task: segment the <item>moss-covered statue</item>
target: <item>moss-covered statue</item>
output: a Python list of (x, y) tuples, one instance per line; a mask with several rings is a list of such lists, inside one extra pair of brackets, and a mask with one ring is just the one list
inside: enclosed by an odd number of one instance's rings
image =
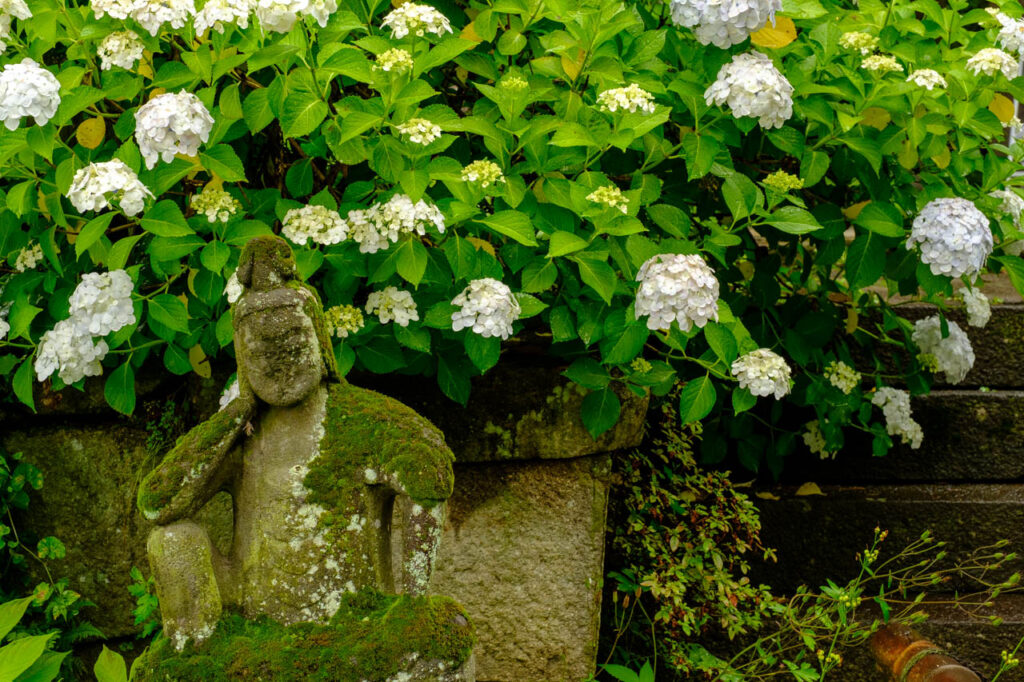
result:
[[(318, 295), (297, 280), (290, 246), (278, 237), (259, 237), (244, 247), (237, 275), (245, 290), (233, 310), (240, 394), (221, 411), (189, 432), (140, 486), (138, 504), (144, 516), (158, 524), (147, 542), (166, 633), (141, 663), (143, 680), (472, 680), (472, 630), (460, 606), (448, 598), (424, 596), (441, 533), (445, 501), (453, 491), (452, 456), (437, 428), (398, 401), (352, 386), (338, 375)], [(230, 553), (224, 557), (192, 518), (214, 494), (225, 489), (234, 496), (234, 533)], [(395, 499), (405, 495), (412, 504), (400, 504), (403, 547), (393, 549), (390, 530)], [(392, 556), (402, 556), (401, 565), (392, 566)]]

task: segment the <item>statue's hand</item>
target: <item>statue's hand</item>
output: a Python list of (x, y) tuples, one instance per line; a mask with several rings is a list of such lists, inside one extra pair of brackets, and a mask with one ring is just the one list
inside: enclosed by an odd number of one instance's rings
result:
[(146, 518), (162, 525), (191, 516), (219, 490), (230, 475), (233, 467), (231, 455), (250, 422), (256, 415), (256, 402), (251, 393), (245, 392), (208, 420), (195, 427), (179, 440), (177, 444), (158, 466), (143, 479), (137, 497), (138, 508)]

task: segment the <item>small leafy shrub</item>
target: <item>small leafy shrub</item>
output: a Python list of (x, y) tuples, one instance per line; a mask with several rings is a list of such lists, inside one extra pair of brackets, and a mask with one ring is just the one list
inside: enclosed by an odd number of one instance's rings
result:
[(133, 611), (135, 625), (140, 627), (137, 637), (143, 639), (148, 639), (157, 634), (162, 627), (159, 608), (159, 602), (155, 587), (155, 580), (152, 576), (144, 577), (140, 569), (133, 566), (130, 573), (133, 582), (128, 587), (128, 591), (136, 600), (136, 607)]

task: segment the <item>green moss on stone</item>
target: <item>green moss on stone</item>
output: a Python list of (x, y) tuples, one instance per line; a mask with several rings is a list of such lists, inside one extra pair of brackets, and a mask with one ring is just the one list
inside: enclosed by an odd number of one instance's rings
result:
[[(326, 682), (382, 681), (411, 668), (413, 661), (434, 661), (444, 664), (444, 671), (451, 671), (469, 659), (474, 642), (473, 629), (461, 607), (448, 597), (386, 596), (370, 589), (345, 596), (341, 606), (329, 625), (302, 623), (287, 627), (266, 618), (253, 622), (233, 613), (225, 616), (209, 639), (198, 647), (189, 644), (181, 654), (175, 652), (166, 637), (156, 641), (138, 667), (142, 671), (137, 682), (227, 682), (256, 680)], [(424, 682), (435, 678), (431, 676), (416, 676)]]

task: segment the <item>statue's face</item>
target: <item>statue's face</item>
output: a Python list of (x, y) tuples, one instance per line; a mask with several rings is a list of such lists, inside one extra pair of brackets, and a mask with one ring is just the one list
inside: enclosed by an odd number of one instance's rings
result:
[(240, 371), (244, 373), (257, 397), (270, 405), (279, 406), (294, 405), (310, 395), (322, 381), (325, 374), (320, 348), (313, 323), (298, 304), (259, 310), (246, 315), (236, 327), (236, 353)]

